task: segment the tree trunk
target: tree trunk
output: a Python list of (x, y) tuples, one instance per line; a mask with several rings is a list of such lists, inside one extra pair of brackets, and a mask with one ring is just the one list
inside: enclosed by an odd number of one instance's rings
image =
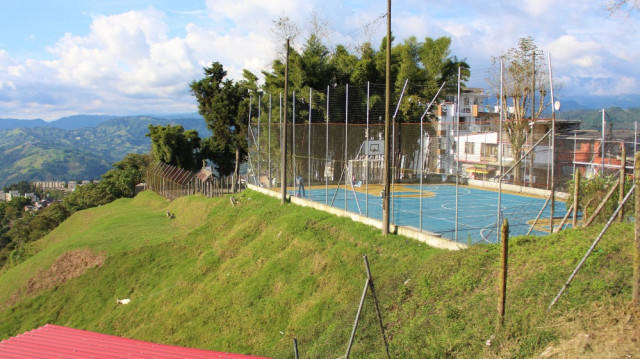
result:
[(232, 188), (232, 193), (236, 193), (239, 175), (239, 170), (240, 154), (240, 150), (237, 146), (235, 152), (235, 167), (233, 175)]
[[(522, 163), (524, 162), (520, 162), (514, 167), (513, 172), (513, 183), (518, 185), (522, 185)], [(516, 147), (512, 147), (512, 151), (513, 161), (515, 162), (519, 160), (522, 155), (522, 146), (517, 146), (518, 145), (516, 142)]]

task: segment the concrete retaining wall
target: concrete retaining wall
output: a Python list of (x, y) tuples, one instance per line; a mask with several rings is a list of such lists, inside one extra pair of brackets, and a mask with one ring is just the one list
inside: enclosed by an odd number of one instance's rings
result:
[[(503, 183), (502, 186), (502, 190), (515, 193), (519, 193), (536, 196), (543, 197), (549, 197), (551, 192), (550, 190), (529, 187)], [(499, 183), (497, 182), (476, 180), (469, 179), (468, 185), (477, 187), (498, 190)], [(564, 201), (569, 198), (569, 194), (564, 192), (559, 192), (555, 192), (557, 199)]]

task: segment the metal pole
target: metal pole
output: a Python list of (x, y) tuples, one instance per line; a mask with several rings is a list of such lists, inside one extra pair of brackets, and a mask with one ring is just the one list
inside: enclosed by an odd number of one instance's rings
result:
[(345, 136), (344, 141), (345, 145), (344, 150), (344, 167), (343, 167), (346, 171), (345, 179), (344, 198), (344, 210), (347, 211), (347, 198), (348, 194), (347, 185), (347, 181), (351, 182), (352, 179), (348, 170), (348, 111), (348, 98), (349, 88), (347, 83), (345, 89), (346, 93), (345, 102)]
[(455, 190), (456, 188), (455, 203), (455, 230), (454, 239), (457, 243), (458, 239), (458, 231), (459, 209), (459, 161), (459, 153), (460, 135), (459, 131), (460, 119), (460, 79), (461, 67), (458, 68), (457, 90), (456, 113), (456, 147), (455, 151), (456, 169), (456, 183)]
[[(632, 305), (637, 308), (640, 307), (640, 220), (638, 220), (640, 217), (640, 193), (636, 193), (634, 197), (634, 215), (635, 219), (634, 238), (633, 270), (632, 299)], [(640, 153), (634, 153), (634, 186), (640, 183)]]
[(328, 204), (328, 175), (326, 171), (328, 167), (328, 149), (329, 127), (329, 101), (330, 89), (327, 85), (326, 108), (326, 125), (325, 148), (325, 172), (324, 170), (325, 176), (325, 204)]
[(422, 212), (423, 204), (422, 206), (423, 198), (423, 187), (424, 165), (424, 147), (423, 140), (424, 136), (423, 129), (423, 121), (429, 110), (446, 83), (447, 82), (443, 82), (443, 83), (434, 97), (427, 107), (420, 119), (420, 164), (421, 162), (420, 169), (420, 192), (419, 199), (420, 197), (419, 213), (420, 229), (422, 232)]
[(419, 205), (419, 228), (422, 233), (422, 219), (423, 213), (422, 215), (423, 201), (423, 185), (424, 163), (424, 141), (423, 124), (424, 114), (420, 119), (420, 173), (419, 171), (420, 177), (420, 182)]
[(634, 126), (634, 155), (637, 151), (637, 131), (638, 121), (635, 121)]
[[(498, 201), (497, 216), (496, 229), (500, 228), (499, 227), (501, 222), (501, 204), (502, 184), (502, 180), (504, 176), (503, 169), (502, 142), (502, 127), (504, 111), (503, 110), (504, 106), (503, 99), (503, 61), (501, 58), (500, 65), (500, 107), (499, 124), (498, 143), (499, 141), (500, 156), (499, 163), (500, 175), (498, 183)], [(500, 243), (500, 239), (501, 233), (499, 230), (496, 230), (497, 236), (496, 243)]]
[(389, 136), (390, 132), (390, 99), (391, 85), (390, 81), (391, 71), (391, 0), (387, 0), (387, 23), (386, 46), (386, 57), (385, 80), (385, 129), (384, 160), (384, 188), (383, 199), (382, 231), (382, 235), (389, 235), (389, 204), (390, 178), (391, 172), (389, 167), (390, 163), (390, 140)]
[(299, 359), (298, 347), (297, 340), (296, 338), (293, 338), (294, 346), (294, 355), (295, 359)]
[(551, 198), (550, 196), (549, 196), (540, 210), (538, 214), (528, 231), (526, 235), (529, 235), (535, 226), (537, 222), (541, 216), (544, 210), (548, 204)]
[(503, 221), (501, 229), (502, 234), (501, 257), (500, 285), (499, 289), (499, 293), (498, 312), (499, 316), (497, 325), (498, 329), (502, 327), (504, 320), (506, 300), (507, 277), (508, 267), (508, 247), (509, 225), (506, 217)]
[(268, 160), (268, 169), (269, 173), (268, 178), (269, 183), (268, 188), (272, 188), (272, 177), (271, 156), (272, 156), (271, 149), (271, 132), (272, 110), (272, 97), (270, 93), (269, 95), (269, 107), (268, 128), (268, 149), (269, 153)]
[(286, 158), (287, 152), (287, 127), (288, 87), (288, 75), (289, 53), (289, 40), (287, 37), (286, 44), (285, 69), (284, 101), (284, 110), (283, 125), (281, 128), (282, 132), (281, 141), (281, 149), (282, 147), (281, 156), (281, 205), (284, 205), (286, 202), (286, 183), (287, 179), (286, 172), (287, 162)]
[[(620, 190), (619, 197), (619, 202), (623, 201), (625, 188), (626, 172), (626, 150), (624, 140), (621, 143), (621, 162), (620, 171), (619, 184), (620, 182), (619, 189)], [(619, 221), (622, 222), (624, 218), (624, 207), (619, 214)]]
[(550, 54), (548, 53), (549, 72), (550, 78), (550, 86), (552, 109), (552, 130), (551, 139), (552, 145), (551, 150), (552, 150), (551, 173), (551, 193), (550, 216), (550, 233), (553, 234), (554, 232), (554, 225), (555, 197), (555, 156), (555, 106), (554, 102), (555, 100), (554, 96), (553, 79), (551, 63)]
[(373, 298), (376, 309), (377, 316), (381, 331), (381, 333), (386, 350), (387, 358), (390, 358), (388, 343), (386, 337), (382, 318), (380, 308), (375, 290), (375, 286), (372, 277), (370, 268), (366, 254), (363, 257), (365, 263), (365, 267), (367, 272), (367, 280), (370, 284), (369, 287), (372, 293)]
[(634, 184), (623, 200), (614, 212), (606, 224), (603, 228), (598, 236), (594, 241), (589, 249), (572, 273), (565, 284), (551, 303), (548, 308), (550, 309), (557, 301), (566, 289), (595, 247), (599, 242), (602, 238), (604, 234), (617, 216), (619, 212), (624, 205), (635, 189), (635, 184)]
[[(254, 139), (254, 145), (256, 145), (255, 142), (255, 137), (251, 128), (252, 100), (252, 96), (250, 93), (249, 109), (249, 113), (248, 118), (249, 116), (248, 123), (248, 134), (250, 135), (249, 140), (252, 138)], [(255, 169), (252, 164), (250, 159), (251, 168), (252, 172), (253, 172), (254, 176), (255, 185), (259, 185), (259, 178), (256, 179), (255, 173)], [(252, 147), (250, 146), (248, 150)]]
[[(393, 174), (391, 178), (391, 191), (390, 196), (391, 204), (390, 208), (391, 214), (391, 222), (395, 224), (395, 211), (394, 213), (395, 205), (395, 197), (393, 194), (395, 186), (395, 172), (397, 169), (395, 161), (396, 161), (395, 152), (396, 147), (395, 146), (395, 120), (399, 111), (400, 106), (408, 83), (408, 77), (404, 84), (392, 118), (393, 131), (392, 154), (393, 152), (392, 162)], [(398, 134), (400, 137), (401, 133)]]
[(297, 179), (296, 156), (296, 98), (296, 94), (294, 89), (292, 95), (292, 161), (293, 169), (292, 167), (293, 175), (294, 187), (293, 194), (300, 194), (296, 192), (297, 190), (297, 185), (296, 187)]
[(580, 188), (580, 174), (579, 170), (574, 170), (574, 197), (573, 201), (574, 205), (573, 210), (572, 227), (575, 228), (577, 227), (577, 216), (579, 208)]
[(312, 174), (311, 167), (312, 167), (311, 162), (311, 140), (312, 112), (312, 90), (310, 87), (309, 92), (309, 105), (308, 138), (308, 182), (309, 198), (311, 198), (310, 188), (311, 186), (311, 172)]
[(260, 132), (261, 122), (261, 95), (259, 92), (258, 97), (258, 118), (257, 135), (258, 147), (257, 145), (258, 151), (257, 157), (258, 161), (257, 167), (258, 173), (258, 183), (259, 187), (262, 183), (261, 182), (260, 169), (261, 171), (260, 161), (261, 163), (262, 154), (260, 148), (260, 136), (261, 130)]
[(575, 131), (573, 134), (573, 173), (576, 173), (576, 151), (578, 139), (578, 135)]
[[(368, 208), (369, 180), (368, 176), (369, 174), (369, 162), (368, 147), (365, 150), (365, 194), (366, 192), (365, 201), (365, 214), (368, 218)], [(368, 144), (369, 138), (369, 127), (370, 105), (370, 83), (368, 80), (367, 85), (367, 100), (366, 107), (367, 105), (366, 118), (365, 143)]]
[(348, 359), (350, 354), (351, 349), (355, 335), (361, 313), (365, 300), (367, 290), (369, 286), (370, 281), (367, 279), (364, 286), (360, 302), (354, 323), (351, 334), (346, 353), (344, 359)]
[(603, 107), (602, 112), (602, 134), (601, 155), (601, 175), (604, 176), (605, 174), (605, 165), (604, 161), (605, 157), (605, 129), (606, 131), (605, 122), (605, 110)]

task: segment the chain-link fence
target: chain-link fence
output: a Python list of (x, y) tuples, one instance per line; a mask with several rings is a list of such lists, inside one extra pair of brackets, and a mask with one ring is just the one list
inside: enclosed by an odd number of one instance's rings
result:
[[(517, 121), (507, 114), (501, 116), (496, 101), (498, 90), (481, 81), (479, 87), (461, 87), (459, 95), (443, 93), (428, 111), (429, 102), (413, 94), (421, 92), (422, 86), (409, 83), (394, 95), (392, 110), (391, 159), (392, 176), (391, 201), (391, 219), (393, 223), (438, 233), (445, 237), (461, 241), (492, 241), (499, 215), (510, 220), (512, 234), (523, 234), (532, 229), (536, 234), (546, 231), (543, 220), (533, 229), (533, 218), (549, 216), (541, 211), (554, 181), (556, 191), (565, 191), (577, 167), (583, 174), (612, 173), (620, 167), (620, 151), (625, 142), (630, 155), (635, 149), (635, 133), (610, 131), (603, 137), (600, 131), (581, 130), (579, 121), (556, 120), (556, 131), (553, 135), (551, 114), (543, 118), (527, 118)], [(289, 193), (369, 217), (381, 218), (382, 209), (384, 130), (384, 84), (368, 84), (359, 86), (340, 86), (289, 95), (287, 150), (287, 186)], [(259, 186), (279, 190), (282, 143), (283, 98), (281, 94), (260, 94), (251, 101), (248, 182)], [(494, 199), (497, 189), (511, 193), (520, 193), (528, 196), (517, 196)], [(554, 212), (561, 217), (565, 213), (564, 202), (558, 201)], [(527, 201), (533, 196), (540, 197), (537, 202)], [(455, 205), (455, 214), (449, 208)]]
[(167, 199), (172, 200), (184, 196), (199, 194), (209, 197), (215, 197), (233, 193), (232, 176), (220, 178), (214, 175), (211, 171), (204, 168), (197, 172), (192, 172), (161, 162), (156, 162), (147, 169), (146, 176), (146, 188), (153, 191)]

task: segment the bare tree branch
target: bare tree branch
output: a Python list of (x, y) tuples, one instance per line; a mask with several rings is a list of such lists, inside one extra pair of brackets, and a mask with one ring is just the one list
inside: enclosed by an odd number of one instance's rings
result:
[(640, 0), (610, 0), (606, 8), (607, 12), (611, 15), (622, 14), (628, 17), (634, 13), (640, 11)]

